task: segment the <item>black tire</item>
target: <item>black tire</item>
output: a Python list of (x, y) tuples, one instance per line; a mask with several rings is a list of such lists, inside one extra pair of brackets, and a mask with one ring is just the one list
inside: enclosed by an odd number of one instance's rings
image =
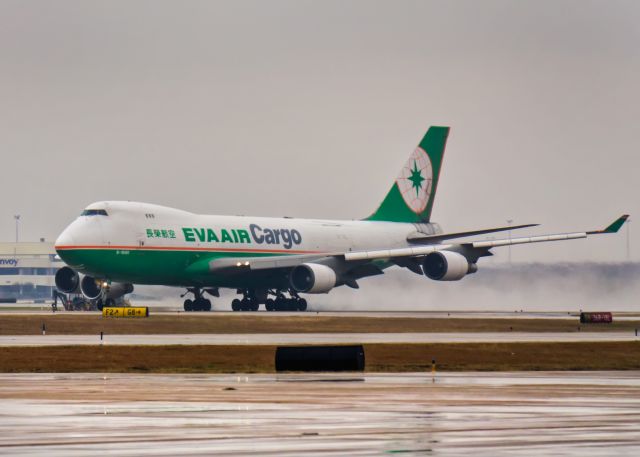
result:
[(238, 299), (233, 299), (231, 304), (232, 310), (236, 312), (241, 310), (241, 301)]
[(307, 303), (306, 299), (302, 298), (298, 300), (298, 308), (297, 306), (298, 311), (299, 311), (303, 312), (307, 310)]
[(274, 300), (270, 299), (267, 299), (265, 305), (266, 311), (270, 311), (269, 312), (275, 311), (275, 304)]
[(253, 300), (252, 301), (250, 305), (250, 310), (254, 312), (257, 312), (259, 309), (260, 304), (257, 301)]
[(240, 307), (241, 311), (250, 311), (251, 309), (251, 301), (247, 299), (242, 299), (241, 301), (241, 305)]
[(184, 310), (185, 312), (189, 312), (193, 311), (193, 301), (189, 299), (188, 299), (184, 301)]
[(207, 311), (207, 312), (211, 311), (212, 307), (212, 303), (211, 302), (209, 299), (205, 299), (204, 301), (204, 305), (202, 308), (203, 311)]

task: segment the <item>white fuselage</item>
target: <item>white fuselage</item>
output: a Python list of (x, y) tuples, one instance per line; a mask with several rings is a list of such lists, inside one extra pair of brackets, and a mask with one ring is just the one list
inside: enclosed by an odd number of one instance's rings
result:
[(185, 269), (188, 263), (205, 257), (213, 259), (241, 256), (251, 256), (340, 253), (373, 249), (380, 247), (399, 248), (408, 246), (407, 237), (417, 232), (432, 234), (441, 232), (437, 224), (420, 224), (368, 221), (350, 221), (230, 216), (199, 215), (158, 205), (132, 202), (99, 202), (91, 205), (57, 239), (56, 248), (63, 259), (71, 266), (86, 274), (124, 281), (152, 284), (167, 283), (163, 275), (149, 275), (136, 271), (129, 275), (133, 264), (138, 269), (156, 270), (159, 266), (148, 262), (162, 262), (164, 269)]

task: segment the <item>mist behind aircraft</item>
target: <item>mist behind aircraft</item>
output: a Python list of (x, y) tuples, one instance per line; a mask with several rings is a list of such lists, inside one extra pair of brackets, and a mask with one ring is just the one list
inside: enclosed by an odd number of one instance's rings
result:
[[(617, 263), (540, 263), (492, 264), (488, 261), (475, 274), (465, 277), (462, 281), (451, 283), (432, 281), (423, 276), (408, 274), (397, 267), (387, 270), (384, 276), (360, 280), (361, 289), (357, 293), (345, 287), (336, 289), (327, 295), (309, 296), (310, 309), (324, 311), (436, 311), (445, 310), (478, 311), (577, 312), (581, 309), (588, 311), (615, 311), (640, 312), (640, 263), (621, 262)], [(136, 286), (136, 293), (145, 296), (145, 300), (164, 306), (174, 302), (177, 308), (182, 303), (175, 297), (182, 290), (158, 286)], [(228, 310), (231, 291), (222, 291), (222, 298), (213, 300), (214, 309)]]
[(416, 275), (403, 275), (391, 269), (385, 281), (366, 283), (362, 281), (362, 293), (357, 297), (351, 297), (342, 290), (337, 290), (325, 302), (333, 307), (372, 309), (430, 310), (435, 311), (442, 309), (477, 311), (486, 310), (509, 311), (564, 311), (593, 310), (640, 311), (640, 263), (569, 263), (547, 264), (543, 263), (499, 264), (493, 265), (485, 263), (474, 275), (470, 275), (455, 285), (439, 282), (433, 282)]

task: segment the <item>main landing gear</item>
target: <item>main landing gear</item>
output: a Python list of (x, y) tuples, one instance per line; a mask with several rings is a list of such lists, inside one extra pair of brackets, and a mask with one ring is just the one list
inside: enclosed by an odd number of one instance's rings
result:
[(284, 297), (278, 298), (277, 296), (275, 300), (268, 299), (265, 305), (267, 311), (307, 311), (307, 302), (305, 298), (297, 297), (288, 298)]
[[(194, 300), (186, 299), (184, 302), (184, 309), (186, 312), (197, 311), (211, 311), (212, 307), (211, 301), (203, 297), (203, 291), (198, 288), (188, 288), (186, 293), (180, 296), (183, 297), (191, 292), (194, 296)], [(206, 292), (218, 297), (216, 288), (215, 290), (206, 290)]]
[[(252, 290), (237, 290), (244, 295), (242, 299), (234, 299), (231, 305), (233, 311), (258, 311), (261, 304), (265, 304), (266, 311), (307, 311), (307, 301), (303, 298), (299, 297), (295, 291), (289, 291), (291, 297), (287, 298), (282, 291), (264, 291), (260, 294)], [(276, 299), (266, 298), (270, 295), (274, 295)]]
[(232, 300), (231, 306), (233, 311), (258, 311), (259, 309), (260, 303), (263, 303), (267, 296), (267, 292), (265, 290), (243, 289), (238, 289), (238, 293), (242, 293), (243, 297), (242, 299), (236, 299)]

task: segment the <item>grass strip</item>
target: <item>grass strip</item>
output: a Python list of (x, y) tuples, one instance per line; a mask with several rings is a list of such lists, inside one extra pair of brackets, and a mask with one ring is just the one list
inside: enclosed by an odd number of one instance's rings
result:
[[(486, 343), (389, 344), (365, 344), (366, 372), (415, 372), (430, 371), (432, 358), (436, 360), (438, 371), (510, 371), (563, 370), (640, 370), (640, 342), (568, 342)], [(0, 372), (124, 372), (183, 373), (274, 373), (275, 346), (210, 346), (206, 345), (126, 346), (106, 346), (93, 346), (4, 347), (0, 348)]]
[(86, 334), (137, 334), (276, 333), (355, 333), (460, 332), (581, 332), (633, 331), (640, 326), (640, 320), (628, 321), (615, 321), (610, 324), (580, 324), (577, 317), (573, 319), (471, 318), (322, 316), (311, 313), (297, 316), (271, 314), (262, 316), (250, 315), (222, 315), (215, 313), (207, 313), (171, 315), (156, 314), (146, 318), (103, 318), (99, 313), (62, 313), (47, 315), (0, 315), (0, 335), (33, 335), (41, 333), (43, 323), (48, 334), (57, 335)]

